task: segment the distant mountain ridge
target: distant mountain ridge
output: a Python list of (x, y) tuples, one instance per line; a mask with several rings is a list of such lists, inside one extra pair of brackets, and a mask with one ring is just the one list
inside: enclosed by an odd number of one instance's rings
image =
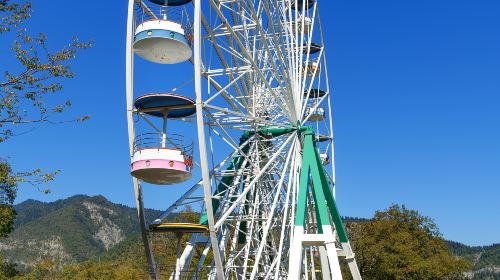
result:
[[(0, 242), (0, 249), (8, 261), (16, 263), (22, 267), (26, 268), (48, 257), (56, 260), (62, 264), (78, 262), (96, 257), (112, 248), (127, 238), (139, 233), (137, 215), (135, 209), (123, 205), (112, 203), (102, 196), (95, 196), (77, 195), (69, 198), (46, 203), (34, 200), (28, 200), (14, 206), (17, 213), (16, 222), (16, 227), (9, 237)], [(161, 213), (161, 211), (148, 209), (146, 213), (149, 221)]]
[(452, 241), (448, 241), (448, 244), (452, 253), (455, 255), (463, 257), (470, 261), (472, 265), (472, 270), (469, 274), (469, 277), (476, 279), (500, 279), (500, 244), (494, 244), (487, 246), (469, 246), (456, 242)]

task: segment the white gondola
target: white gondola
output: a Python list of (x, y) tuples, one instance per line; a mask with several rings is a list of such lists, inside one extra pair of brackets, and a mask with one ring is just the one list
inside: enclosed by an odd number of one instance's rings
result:
[(332, 140), (332, 137), (328, 136), (330, 135), (315, 134), (314, 139), (315, 142), (324, 142)]
[(310, 121), (314, 121), (315, 122), (324, 120), (326, 116), (325, 114), (325, 110), (321, 107), (317, 107), (316, 109), (313, 109), (313, 107), (308, 107), (306, 111), (306, 116), (310, 116), (308, 120)]
[(302, 50), (303, 54), (307, 54), (309, 53), (311, 55), (316, 54), (321, 51), (322, 47), (319, 45), (315, 43), (305, 43), (301, 46), (299, 46), (299, 50)]
[(319, 62), (317, 61), (312, 61), (304, 65), (304, 72), (306, 73), (307, 77), (310, 77), (319, 76), (321, 67)]
[(185, 140), (183, 136), (169, 133), (166, 132), (166, 123), (168, 118), (181, 118), (190, 116), (195, 113), (194, 105), (194, 101), (184, 96), (171, 93), (154, 93), (141, 96), (135, 100), (135, 106), (137, 111), (150, 116), (163, 118), (163, 131), (158, 133), (149, 133), (136, 135), (131, 167), (131, 174), (136, 178), (148, 183), (160, 185), (168, 185), (183, 182), (191, 178), (193, 143)]
[(320, 159), (323, 166), (325, 166), (329, 164), (330, 162), (329, 155), (326, 153), (321, 153), (320, 155)]
[(304, 33), (309, 33), (311, 28), (312, 28), (312, 19), (308, 17), (300, 17), (297, 21), (292, 24), (292, 32), (296, 32), (296, 31), (301, 34), (302, 32), (302, 28), (304, 28)]
[(315, 1), (316, 0), (292, 0), (291, 3), (291, 8), (294, 10), (298, 10), (299, 12), (301, 11), (310, 9), (314, 5)]
[(319, 89), (315, 88), (317, 89), (312, 89), (309, 91), (304, 91), (304, 96), (308, 96), (309, 99), (321, 98), (327, 94), (328, 93), (323, 90)]
[(172, 21), (161, 19), (156, 19), (143, 22), (136, 27), (133, 48), (135, 53), (139, 56), (149, 61), (162, 64), (173, 64), (183, 62), (188, 60), (191, 58), (192, 52), (188, 38), (186, 38), (185, 31), (181, 24)]
[(148, 183), (159, 185), (166, 185), (175, 184), (186, 181), (192, 177), (191, 173), (192, 165), (192, 144), (182, 146), (180, 142), (175, 143), (170, 139), (159, 134), (146, 134), (137, 136), (131, 167), (131, 175), (136, 178)]

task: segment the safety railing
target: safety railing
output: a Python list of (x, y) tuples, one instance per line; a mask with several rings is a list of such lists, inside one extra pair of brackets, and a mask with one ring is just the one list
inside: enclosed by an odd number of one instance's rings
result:
[(135, 5), (135, 18), (134, 27), (144, 22), (157, 19), (169, 20), (180, 24), (184, 30), (186, 38), (191, 38), (193, 33), (191, 20), (189, 14), (184, 6), (160, 6), (155, 4), (151, 4), (146, 6)]
[(194, 142), (181, 135), (177, 134), (169, 133), (144, 133), (136, 136), (134, 142), (134, 152), (137, 151), (149, 148), (163, 148), (176, 149), (181, 151), (185, 158), (192, 158), (193, 151), (194, 147)]

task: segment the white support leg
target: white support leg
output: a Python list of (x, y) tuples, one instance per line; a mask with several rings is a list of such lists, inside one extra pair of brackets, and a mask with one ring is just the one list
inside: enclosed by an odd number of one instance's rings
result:
[(354, 280), (360, 280), (362, 279), (360, 273), (356, 260), (353, 253), (352, 248), (349, 242), (345, 242), (347, 243), (342, 243), (342, 247), (344, 252), (345, 252), (346, 260), (348, 264), (351, 274)]
[(332, 276), (331, 279), (336, 280), (342, 280), (342, 276), (340, 266), (339, 260), (337, 252), (337, 249), (335, 245), (335, 236), (332, 228), (329, 224), (328, 226), (324, 226), (322, 227), (323, 231), (323, 235), (325, 235), (325, 242), (324, 244), (327, 252), (329, 264), (330, 264), (330, 271)]
[(341, 280), (342, 276), (336, 247), (334, 242), (327, 242), (329, 243), (325, 243), (326, 250), (328, 255), (328, 259), (330, 266), (332, 277), (333, 280)]
[(205, 248), (202, 253), (199, 260), (198, 259), (198, 264), (191, 278), (191, 280), (194, 280), (201, 279), (203, 275), (204, 278), (206, 276), (201, 274), (204, 272), (202, 271), (203, 265), (210, 249), (211, 249), (210, 242), (208, 239)]
[(180, 260), (181, 254), (181, 245), (182, 233), (178, 233), (176, 234), (177, 240), (177, 245), (176, 264), (175, 275), (174, 279), (176, 280), (180, 280), (181, 274)]
[[(323, 234), (304, 234), (304, 230), (302, 226), (295, 226), (291, 249), (289, 255), (289, 270), (288, 279), (293, 280), (297, 280), (302, 279), (302, 271), (304, 246), (320, 246), (320, 254), (323, 277), (325, 279), (342, 280), (342, 276), (335, 241), (334, 234), (331, 226), (323, 226)], [(356, 280), (360, 280), (360, 278), (355, 278)]]
[(331, 280), (331, 276), (329, 264), (328, 259), (328, 255), (325, 246), (319, 246), (320, 262), (322, 274), (322, 279), (325, 280)]
[(304, 234), (304, 230), (303, 226), (294, 226), (294, 234), (291, 247), (289, 251), (289, 256), (288, 279), (291, 280), (297, 280), (301, 279), (302, 267), (303, 251), (302, 238)]
[[(178, 262), (178, 270), (181, 271), (186, 271), (191, 265), (195, 250), (194, 250), (196, 245), (199, 241), (200, 234), (198, 233), (194, 233), (186, 244), (186, 245), (181, 256), (179, 257)], [(170, 277), (169, 280), (174, 280), (175, 274), (175, 272), (173, 272)], [(207, 242), (207, 238), (203, 238), (204, 241)]]

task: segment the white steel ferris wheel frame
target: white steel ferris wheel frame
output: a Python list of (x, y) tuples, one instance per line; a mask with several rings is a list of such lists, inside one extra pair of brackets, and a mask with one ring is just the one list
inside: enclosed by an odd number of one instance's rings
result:
[[(271, 56), (264, 64), (259, 61), (258, 52), (251, 53), (247, 50), (248, 42), (242, 42), (236, 33), (251, 27), (262, 39), (268, 36), (257, 13), (264, 13), (272, 19), (272, 12), (269, 7), (270, 0), (262, 0), (256, 11), (251, 3), (247, 12), (239, 15), (248, 19), (249, 25), (231, 26), (221, 7), (243, 0), (207, 0), (220, 23), (217, 33), (202, 13), (201, 0), (193, 0), (194, 7), (193, 42), (193, 53), (196, 119), (204, 201), (209, 233), (204, 252), (205, 258), (209, 249), (213, 258), (211, 278), (223, 279), (230, 278), (300, 279), (309, 275), (315, 280), (315, 273), (307, 270), (314, 269), (315, 254), (320, 255), (319, 260), (323, 279), (341, 279), (337, 256), (345, 256), (354, 279), (361, 279), (350, 244), (345, 242), (336, 247), (338, 231), (328, 223), (322, 227), (331, 234), (316, 234), (317, 229), (309, 230), (293, 224), (299, 192), (299, 175), (302, 159), (304, 135), (298, 128), (304, 126), (314, 110), (327, 103), (327, 128), (331, 143), (329, 147), (331, 162), (329, 179), (335, 194), (335, 175), (332, 118), (328, 77), (324, 47), (321, 48), (318, 62), (323, 69), (316, 70), (324, 73), (325, 94), (307, 111), (309, 95), (303, 95), (304, 91), (311, 91), (313, 81), (306, 87), (307, 74), (302, 66), (310, 62), (309, 50), (304, 61), (302, 57), (304, 38), (297, 42), (289, 32), (279, 31), (283, 38), (275, 38), (278, 32), (273, 29), (270, 39), (260, 41), (266, 55), (273, 53), (283, 56), (290, 61), (274, 60)], [(210, 170), (209, 160), (214, 153), (211, 140), (206, 139), (206, 129), (220, 135), (222, 140), (232, 148), (235, 154), (245, 158), (244, 163), (253, 168), (253, 172), (243, 184), (245, 170), (238, 170), (233, 186), (228, 186), (225, 194), (214, 194), (214, 169)], [(281, 135), (267, 148), (258, 143), (253, 146), (253, 153), (260, 159), (265, 158), (261, 165), (254, 162), (250, 152), (246, 153), (226, 129), (231, 126), (230, 118), (218, 118), (222, 115), (231, 115), (239, 122), (256, 124), (268, 128), (290, 129), (290, 133)], [(154, 18), (154, 14), (142, 0), (129, 0), (128, 9), (126, 53), (126, 80), (127, 114), (130, 152), (132, 157), (135, 135), (133, 97), (133, 75), (134, 54), (132, 48), (134, 32), (134, 5), (138, 5)], [(274, 107), (282, 112), (282, 119), (265, 118), (260, 115), (249, 114), (241, 110), (253, 90), (242, 85), (253, 82), (248, 78), (250, 71), (253, 75), (254, 82), (258, 82), (267, 94), (267, 101), (275, 99)], [(146, 253), (152, 279), (159, 279), (144, 211), (141, 182), (133, 177), (136, 204)], [(202, 25), (210, 36), (224, 36), (232, 39), (226, 47), (217, 45), (217, 40), (212, 37), (212, 45), (223, 69), (212, 69), (203, 64), (202, 49), (202, 40), (206, 40), (201, 31)], [(247, 243), (237, 250), (237, 237), (241, 224), (249, 222), (253, 227), (246, 234)], [(318, 203), (309, 202), (306, 207), (309, 226), (314, 225), (318, 214), (313, 211)], [(218, 91), (204, 100), (202, 92), (203, 77)], [(247, 65), (229, 65), (222, 53), (231, 53), (240, 61), (245, 61)], [(190, 261), (188, 245), (184, 250), (182, 263), (177, 266), (173, 278), (178, 279), (181, 266)], [(304, 27), (300, 28), (285, 20), (283, 28), (295, 29), (295, 33), (304, 34)], [(212, 200), (220, 195), (226, 197), (218, 209), (213, 209)], [(282, 78), (287, 81), (287, 86), (278, 80), (277, 88), (284, 94), (279, 95), (270, 83)], [(283, 10), (288, 4), (289, 19), (293, 19), (289, 1), (280, 0)], [(257, 184), (266, 190), (249, 201), (249, 193), (258, 193)], [(229, 80), (225, 85), (216, 81), (217, 75), (225, 75)], [(313, 30), (316, 16), (320, 22), (316, 2), (313, 6)], [(223, 99), (231, 109), (215, 104), (215, 99)], [(300, 54), (285, 56), (291, 49), (299, 49)], [(275, 253), (278, 257), (269, 255), (271, 245), (277, 246)], [(281, 264), (287, 254), (290, 259), (290, 266)], [(190, 194), (190, 190), (177, 201), (183, 202)], [(271, 214), (259, 213), (258, 207), (263, 207)], [(321, 46), (324, 45), (320, 24), (319, 25)], [(307, 249), (303, 253), (303, 246), (314, 246), (314, 249)], [(236, 265), (237, 258), (244, 259), (240, 266)], [(229, 94), (230, 87), (234, 89), (236, 96)], [(253, 203), (253, 211), (244, 208)], [(176, 202), (167, 212), (179, 206)], [(280, 232), (279, 240), (272, 236)], [(198, 267), (204, 264), (201, 260)]]

